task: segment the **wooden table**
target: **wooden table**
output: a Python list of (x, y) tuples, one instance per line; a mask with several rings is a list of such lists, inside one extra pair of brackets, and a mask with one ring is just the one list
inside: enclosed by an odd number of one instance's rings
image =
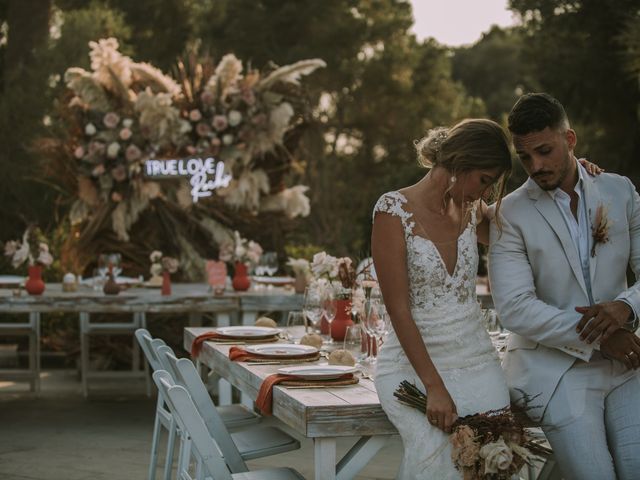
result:
[[(354, 477), (386, 442), (390, 435), (397, 434), (395, 427), (391, 424), (381, 407), (373, 381), (361, 378), (359, 383), (353, 386), (316, 389), (292, 389), (276, 386), (273, 395), (273, 415), (303, 436), (313, 439), (315, 452), (315, 480), (349, 479)], [(198, 359), (254, 400), (265, 377), (276, 372), (281, 365), (247, 365), (241, 362), (231, 362), (228, 358), (229, 345), (206, 342)], [(361, 437), (343, 458), (336, 462), (336, 439), (343, 436), (356, 436)], [(184, 348), (189, 351), (194, 338), (208, 329), (191, 327), (184, 330)]]

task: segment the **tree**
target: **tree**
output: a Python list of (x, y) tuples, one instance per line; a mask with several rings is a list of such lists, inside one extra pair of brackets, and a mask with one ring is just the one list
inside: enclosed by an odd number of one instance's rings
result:
[(623, 36), (630, 20), (638, 16), (638, 0), (622, 0), (615, 2), (604, 0), (585, 0), (580, 2), (560, 0), (511, 0), (510, 5), (523, 19), (526, 35), (526, 46), (523, 59), (530, 67), (541, 88), (556, 97), (564, 104), (571, 121), (579, 134), (578, 151), (606, 168), (632, 177), (637, 182), (640, 178), (640, 166), (637, 161), (640, 150), (638, 109), (640, 93), (637, 77), (630, 75), (624, 54), (627, 49)]

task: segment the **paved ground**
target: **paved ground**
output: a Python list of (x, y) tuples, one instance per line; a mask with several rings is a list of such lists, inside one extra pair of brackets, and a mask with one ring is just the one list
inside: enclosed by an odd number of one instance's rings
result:
[[(0, 480), (116, 480), (145, 479), (148, 466), (148, 455), (156, 400), (144, 396), (144, 388), (133, 381), (122, 380), (114, 383), (96, 380), (89, 400), (83, 399), (76, 372), (63, 370), (52, 370), (43, 372), (42, 394), (38, 397), (29, 393), (26, 385), (0, 381)], [(313, 443), (301, 438), (301, 450), (249, 462), (250, 467), (293, 466), (308, 479), (313, 479)], [(361, 473), (356, 479), (393, 479), (402, 454), (400, 441), (394, 437)], [(355, 438), (344, 438), (338, 442), (338, 456), (342, 455), (354, 442)]]

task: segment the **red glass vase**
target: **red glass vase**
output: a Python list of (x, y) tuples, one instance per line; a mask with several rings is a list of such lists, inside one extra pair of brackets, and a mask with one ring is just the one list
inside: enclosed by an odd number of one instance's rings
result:
[(161, 290), (161, 295), (165, 296), (169, 296), (172, 292), (171, 287), (171, 281), (170, 272), (166, 271), (163, 271), (163, 278)]
[(31, 295), (39, 295), (43, 293), (45, 289), (45, 284), (42, 278), (42, 269), (41, 265), (32, 265), (28, 267), (28, 278), (25, 284), (25, 290)]
[(245, 291), (249, 289), (251, 283), (250, 279), (248, 275), (248, 271), (247, 267), (244, 263), (240, 262), (236, 262), (235, 265), (234, 275), (232, 281), (232, 287), (237, 291)]
[(335, 341), (343, 341), (346, 333), (346, 328), (354, 324), (351, 317), (352, 304), (350, 299), (338, 299), (336, 302), (336, 315), (330, 326), (331, 336)]

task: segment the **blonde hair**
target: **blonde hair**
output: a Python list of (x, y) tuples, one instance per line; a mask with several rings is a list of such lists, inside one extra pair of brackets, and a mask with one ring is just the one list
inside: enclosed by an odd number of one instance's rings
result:
[(454, 177), (461, 173), (476, 170), (498, 168), (500, 173), (498, 179), (493, 186), (492, 198), (496, 203), (496, 222), (500, 225), (499, 211), (501, 202), (506, 192), (506, 182), (511, 172), (512, 166), (512, 158), (508, 138), (504, 129), (498, 123), (485, 119), (468, 119), (460, 122), (451, 128), (439, 127), (430, 130), (425, 137), (415, 143), (419, 163), (426, 168), (443, 167)]

